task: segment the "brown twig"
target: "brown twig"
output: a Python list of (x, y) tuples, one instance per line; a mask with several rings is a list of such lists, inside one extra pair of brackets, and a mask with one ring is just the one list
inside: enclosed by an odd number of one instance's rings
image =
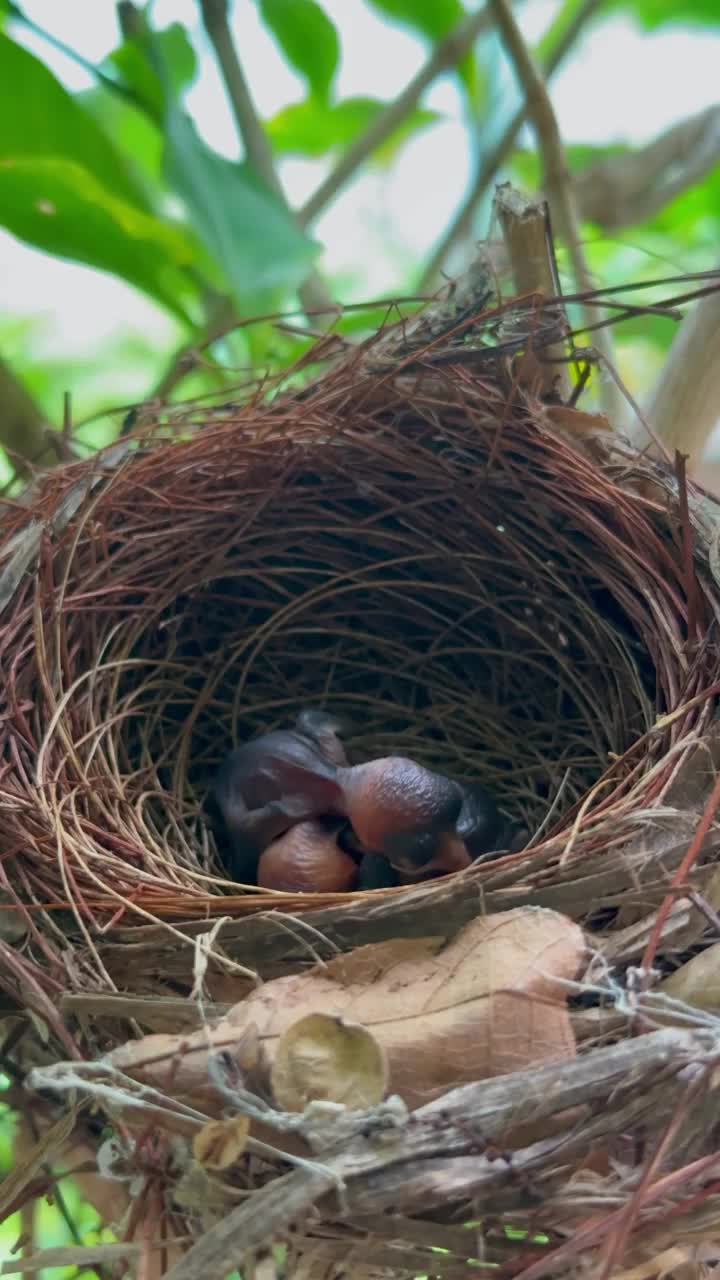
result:
[[(294, 217), (277, 174), (270, 144), (259, 118), (238, 56), (228, 18), (228, 0), (201, 0), (201, 10), (204, 27), (214, 50), (248, 162), (267, 186), (280, 200), (289, 214)], [(326, 313), (333, 317), (336, 313), (336, 306), (326, 286), (317, 272), (312, 270), (300, 289), (301, 300), (306, 311), (313, 315)], [(302, 219), (298, 218), (298, 223), (302, 226)]]
[(347, 148), (335, 166), (298, 212), (301, 223), (304, 227), (314, 221), (369, 157), (402, 123), (415, 107), (426, 88), (445, 71), (455, 66), (471, 48), (480, 32), (488, 23), (488, 11), (483, 8), (463, 19), (457, 27), (436, 44), (430, 57), (397, 97), (380, 112), (361, 136)]
[(560, 297), (560, 288), (546, 202), (528, 199), (509, 184), (503, 184), (497, 188), (494, 210), (500, 224), (513, 275), (515, 289), (518, 294), (538, 295), (544, 299), (559, 299), (554, 309), (540, 310), (540, 316), (555, 325), (561, 339), (551, 345), (543, 344), (541, 362), (536, 360), (538, 391), (542, 394), (567, 400), (571, 390), (566, 365), (568, 347), (566, 339), (569, 328)]
[[(487, 10), (483, 9), (465, 19), (441, 41), (436, 44), (428, 60), (400, 94), (380, 112), (360, 137), (346, 149), (337, 165), (298, 212), (298, 221), (303, 227), (314, 221), (375, 150), (400, 126), (417, 104), (424, 91), (438, 76), (461, 60), (489, 20)], [(223, 74), (229, 98), (248, 158), (270, 187), (286, 201), (276, 171), (269, 141), (256, 112), (228, 24), (226, 0), (204, 0), (202, 7), (204, 22)], [(158, 384), (165, 398), (195, 365), (197, 348), (206, 344), (216, 326), (211, 317), (204, 335), (198, 341), (180, 346)], [(301, 296), (307, 316), (320, 317), (337, 313), (335, 305), (315, 272), (303, 286)], [(227, 310), (227, 299), (221, 299), (218, 310)], [(225, 320), (221, 331), (226, 332), (231, 325)]]
[[(456, 244), (468, 238), (471, 232), (475, 212), (491, 181), (509, 154), (528, 115), (527, 99), (516, 111), (498, 140), (487, 153), (481, 156), (476, 174), (467, 195), (425, 265), (418, 286), (419, 292), (426, 292), (433, 288), (451, 251)], [(543, 74), (547, 80), (551, 79), (577, 41), (580, 35), (599, 9), (602, 0), (583, 0), (570, 21), (561, 33), (555, 46), (543, 64)]]
[[(592, 288), (592, 281), (581, 241), (579, 220), (556, 117), (544, 80), (524, 40), (520, 28), (507, 0), (488, 0), (509, 57), (525, 95), (527, 114), (533, 126), (542, 160), (544, 185), (554, 220), (567, 249), (578, 289)], [(613, 384), (605, 379), (600, 386), (602, 402), (612, 421), (619, 417), (620, 403)], [(612, 345), (606, 331), (599, 331), (598, 347), (606, 361), (612, 362)]]
[(643, 957), (641, 967), (644, 974), (648, 975), (652, 969), (662, 935), (663, 927), (669, 915), (677, 896), (677, 889), (686, 882), (688, 874), (699, 855), (704, 841), (710, 829), (720, 804), (720, 772), (718, 772), (714, 785), (706, 803), (702, 817), (686, 853), (672, 879), (669, 891), (664, 898), (656, 917)]

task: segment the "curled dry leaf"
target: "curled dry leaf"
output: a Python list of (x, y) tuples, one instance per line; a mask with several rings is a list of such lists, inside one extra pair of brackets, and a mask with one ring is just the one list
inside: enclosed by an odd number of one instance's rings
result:
[(255, 1023), (263, 1051), (273, 1063), (281, 1037), (299, 1019), (318, 1012), (363, 1025), (381, 1045), (388, 1059), (388, 1092), (398, 1094), (411, 1109), (461, 1084), (521, 1069), (534, 1063), (574, 1055), (575, 1045), (566, 1003), (567, 981), (575, 978), (587, 955), (582, 930), (567, 918), (547, 909), (524, 907), (471, 920), (449, 943), (437, 938), (403, 939), (365, 946), (306, 973), (276, 979), (257, 989), (214, 1026), (185, 1036), (152, 1035), (125, 1045), (111, 1053), (112, 1063), (138, 1080), (163, 1088), (172, 1063), (173, 1095), (217, 1115), (222, 1105), (209, 1082), (208, 1057), (221, 1050), (233, 1055), (247, 1027)]
[(228, 1119), (206, 1123), (193, 1139), (192, 1147), (194, 1159), (210, 1172), (218, 1173), (223, 1172), (236, 1163), (245, 1151), (251, 1121), (246, 1116), (238, 1114)]
[(545, 408), (546, 416), (554, 428), (576, 449), (593, 457), (600, 457), (600, 447), (613, 433), (613, 428), (605, 415), (591, 413), (562, 405), (550, 405)]
[(720, 1009), (720, 943), (712, 946), (695, 956), (676, 970), (660, 984), (658, 990), (663, 994), (700, 1009), (712, 1011)]
[(287, 1111), (302, 1111), (310, 1101), (319, 1100), (341, 1103), (354, 1110), (367, 1109), (381, 1101), (386, 1092), (388, 1072), (386, 1054), (375, 1038), (365, 1027), (322, 1013), (311, 1013), (292, 1024), (280, 1038), (275, 1051), (271, 1077), (273, 1094), (278, 1106)]

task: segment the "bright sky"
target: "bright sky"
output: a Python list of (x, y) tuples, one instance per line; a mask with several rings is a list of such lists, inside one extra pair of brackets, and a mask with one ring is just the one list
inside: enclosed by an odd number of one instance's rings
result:
[[(376, 296), (396, 288), (404, 266), (427, 250), (442, 231), (465, 188), (471, 155), (455, 85), (449, 76), (433, 86), (425, 102), (447, 116), (443, 123), (414, 140), (403, 150), (390, 172), (367, 175), (352, 185), (317, 226), (317, 237), (326, 245), (324, 267), (347, 278), (345, 298)], [(553, 97), (564, 139), (571, 141), (646, 140), (676, 120), (717, 101), (720, 36), (671, 27), (649, 37), (620, 16), (594, 30), (554, 81)], [(48, 350), (86, 352), (116, 329), (136, 329), (157, 342), (167, 341), (172, 324), (154, 304), (110, 277), (44, 257), (0, 231), (0, 270), (5, 310), (46, 316), (43, 344)], [(360, 93), (393, 98), (426, 57), (426, 46), (405, 30), (386, 25), (363, 0), (323, 0), (341, 35), (343, 52), (338, 85), (341, 95)], [(271, 113), (303, 95), (302, 81), (290, 71), (260, 23), (252, 0), (237, 0), (233, 19), (247, 74), (261, 113)], [(22, 0), (26, 14), (92, 60), (99, 60), (117, 41), (114, 0)], [(203, 51), (199, 78), (188, 97), (188, 105), (207, 141), (229, 155), (238, 154), (233, 125), (211, 58)], [(20, 27), (13, 33), (44, 59), (70, 88), (85, 88), (91, 81), (75, 64)], [(177, 19), (188, 25), (197, 47), (204, 50), (196, 0), (154, 0), (153, 13), (158, 27)], [(323, 163), (292, 161), (283, 166), (282, 175), (291, 199), (300, 203), (324, 174)], [(525, 33), (533, 40), (544, 30), (559, 6), (551, 0), (527, 0), (523, 21)], [(514, 106), (512, 81), (502, 73), (503, 112)]]

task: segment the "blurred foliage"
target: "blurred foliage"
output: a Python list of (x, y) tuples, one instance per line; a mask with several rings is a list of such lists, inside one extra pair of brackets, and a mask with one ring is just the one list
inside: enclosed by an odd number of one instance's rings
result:
[(313, 0), (258, 0), (263, 21), (272, 32), (289, 63), (306, 78), (312, 95), (320, 102), (327, 102), (340, 57), (340, 43), (336, 29), (321, 7)]
[[(208, 341), (223, 301), (238, 319), (297, 307), (297, 291), (315, 266), (322, 270), (322, 247), (276, 192), (247, 162), (228, 159), (208, 146), (187, 108), (187, 96), (213, 50), (177, 20), (157, 30), (151, 3), (126, 5), (116, 47), (95, 67), (74, 55), (96, 83), (80, 92), (69, 92), (43, 60), (42, 49), (58, 45), (57, 37), (43, 33), (13, 0), (0, 0), (0, 225), (26, 245), (113, 275), (160, 304), (168, 317), (164, 336), (149, 344), (121, 336), (93, 349), (92, 360), (54, 359), (37, 339), (39, 327), (6, 319), (0, 327), (0, 350), (56, 426), (65, 389), (71, 388), (80, 449), (112, 439), (122, 419), (121, 406), (151, 393), (176, 351), (192, 346), (200, 356), (178, 379), (173, 394), (184, 397), (230, 392), (253, 372), (262, 374), (289, 363), (307, 347), (307, 335), (293, 336), (266, 321)], [(353, 35), (338, 16), (336, 24), (321, 0), (254, 0), (255, 11), (281, 56), (300, 79), (299, 98), (258, 122), (280, 177), (286, 156), (331, 169), (351, 146), (374, 134), (359, 171), (391, 165), (405, 145), (444, 120), (423, 93), (385, 124), (389, 103), (369, 94), (343, 95), (337, 85), (344, 45)], [(590, 224), (585, 229), (591, 267), (607, 283), (712, 266), (720, 237), (720, 172), (716, 171), (677, 197), (652, 218), (612, 236)], [(498, 43), (488, 23), (452, 72), (461, 91), (468, 143), (478, 161), (518, 106), (514, 91), (498, 93)], [(468, 0), (364, 0), (376, 18), (418, 36), (427, 56), (477, 10)], [(642, 31), (701, 26), (720, 29), (718, 0), (603, 0), (592, 21), (598, 26), (620, 10)], [(654, 316), (626, 322), (619, 334), (621, 360), (641, 358), (652, 374), (673, 336), (673, 325)], [(498, 175), (535, 189), (541, 175), (526, 133)], [(558, 0), (550, 24), (533, 50), (541, 60), (551, 54), (559, 33), (575, 15), (579, 0)], [(621, 140), (612, 146), (574, 145), (566, 149), (571, 170), (578, 172), (628, 148)], [(398, 271), (410, 293), (422, 270), (393, 228)], [(338, 326), (349, 336), (362, 336), (386, 312), (350, 312)], [(476, 235), (485, 231), (490, 187), (476, 208)], [(30, 52), (22, 38), (29, 29), (40, 52)], [(326, 282), (336, 298), (346, 287), (336, 280)], [(87, 422), (100, 408), (115, 408), (117, 412)]]
[[(41, 1249), (76, 1244), (76, 1236), (83, 1244), (113, 1243), (115, 1238), (112, 1232), (103, 1227), (94, 1208), (83, 1197), (79, 1188), (71, 1178), (64, 1177), (59, 1183), (66, 1217), (54, 1199), (40, 1199), (34, 1204), (33, 1223), (34, 1249)], [(14, 1162), (16, 1141), (16, 1119), (11, 1109), (0, 1101), (0, 1179), (9, 1172)], [(0, 1264), (9, 1267), (17, 1256), (15, 1250), (23, 1229), (20, 1212), (16, 1212), (3, 1220), (0, 1226)], [(42, 1270), (38, 1274), (38, 1280), (97, 1280), (97, 1271), (68, 1266)], [(0, 1076), (0, 1090), (7, 1088), (9, 1082), (6, 1077)], [(68, 1220), (72, 1223), (75, 1234), (71, 1230)]]
[[(377, 99), (357, 96), (332, 104), (323, 104), (311, 98), (285, 107), (268, 120), (266, 128), (275, 153), (279, 155), (287, 153), (314, 157), (337, 151), (349, 145), (375, 121), (387, 104)], [(390, 164), (403, 142), (441, 119), (440, 113), (424, 108), (414, 108), (374, 154), (374, 163)]]

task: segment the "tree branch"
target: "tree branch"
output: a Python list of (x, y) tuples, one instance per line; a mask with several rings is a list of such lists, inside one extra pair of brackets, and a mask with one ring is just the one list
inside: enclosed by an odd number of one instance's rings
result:
[[(527, 113), (533, 127), (542, 161), (544, 185), (550, 208), (561, 236), (565, 242), (578, 291), (591, 290), (593, 283), (581, 243), (579, 220), (556, 117), (543, 78), (528, 49), (507, 0), (488, 0), (507, 53), (526, 98)], [(612, 420), (619, 420), (622, 404), (615, 384), (605, 379), (600, 381), (600, 393), (604, 408)], [(601, 328), (596, 335), (596, 347), (608, 364), (613, 364), (612, 343), (608, 331)], [(584, 309), (584, 322), (590, 324), (594, 317)]]
[[(683, 320), (676, 334), (647, 407), (647, 417), (657, 436), (672, 451), (677, 449), (697, 463), (708, 438), (720, 420), (720, 293), (712, 293), (696, 302)], [(627, 430), (634, 440), (653, 453), (658, 452), (652, 442), (648, 443), (644, 429), (638, 424), (631, 424)]]
[[(293, 214), (275, 169), (271, 147), (256, 110), (235, 46), (228, 20), (228, 0), (201, 0), (201, 10), (204, 27), (214, 50), (248, 162), (270, 190), (278, 197), (292, 217), (302, 225), (301, 220)], [(299, 290), (303, 308), (308, 314), (328, 313), (334, 317), (338, 308), (318, 273), (313, 270)]]
[[(319, 215), (374, 150), (394, 132), (413, 109), (427, 86), (444, 71), (458, 63), (490, 20), (485, 9), (470, 16), (437, 45), (426, 63), (396, 99), (379, 114), (364, 133), (344, 154), (338, 164), (296, 216), (303, 227)], [(227, 0), (200, 0), (204, 25), (215, 52), (247, 158), (266, 183), (288, 205), (278, 178), (270, 145), (254, 105), (233, 41), (227, 18)], [(167, 397), (195, 364), (194, 353), (198, 344), (194, 342), (183, 346), (174, 355), (155, 392)], [(308, 278), (301, 292), (301, 300), (305, 311), (314, 315), (337, 311), (318, 275)], [(208, 333), (213, 328), (209, 320)]]
[(53, 48), (73, 61), (111, 93), (144, 112), (146, 108), (142, 100), (129, 88), (106, 74), (95, 64), (30, 18), (15, 4), (10, 0), (8, 16), (24, 26), (45, 41)]
[[(546, 298), (555, 297), (560, 294), (546, 203), (531, 200), (515, 190), (510, 184), (503, 184), (496, 189), (495, 210), (500, 222), (513, 273), (515, 288), (518, 294), (543, 294)], [(565, 398), (570, 392), (566, 355), (568, 348), (567, 342), (561, 341), (543, 348), (539, 369), (535, 371), (538, 393), (546, 395), (558, 395)], [(562, 307), (558, 305), (553, 316), (545, 316), (549, 323), (556, 323), (560, 333), (567, 333), (569, 327)]]
[(483, 9), (468, 16), (435, 47), (427, 62), (410, 81), (394, 101), (388, 104), (372, 122), (366, 131), (349, 146), (336, 165), (299, 211), (300, 224), (305, 226), (314, 221), (372, 153), (379, 146), (394, 132), (416, 106), (423, 92), (441, 73), (455, 66), (469, 50), (480, 32), (488, 23), (488, 11)]
[(60, 456), (50, 443), (52, 429), (46, 418), (25, 387), (5, 361), (0, 358), (0, 445), (5, 448), (22, 473), (26, 470), (22, 463), (45, 465), (56, 464)]
[[(528, 105), (526, 100), (515, 112), (501, 136), (488, 153), (481, 157), (476, 175), (465, 199), (457, 211), (426, 265), (418, 286), (419, 293), (433, 289), (452, 248), (471, 234), (475, 210), (495, 175), (509, 154), (527, 117)], [(576, 42), (583, 29), (599, 9), (601, 0), (582, 0), (570, 21), (561, 33), (556, 44), (543, 64), (542, 69), (546, 80), (552, 77)]]
[(581, 170), (574, 178), (576, 197), (583, 217), (607, 230), (617, 230), (648, 219), (689, 187), (702, 180), (720, 160), (720, 105), (713, 106), (673, 126), (645, 147), (608, 157)]
[[(316, 1168), (301, 1168), (265, 1184), (206, 1231), (167, 1276), (167, 1280), (193, 1280), (206, 1275), (225, 1275), (253, 1248), (271, 1241), (317, 1202), (323, 1216), (337, 1216), (337, 1187), (342, 1186), (341, 1217), (382, 1212), (401, 1203), (410, 1213), (478, 1196), (487, 1204), (514, 1203), (523, 1192), (522, 1174), (569, 1176), (562, 1157), (586, 1152), (598, 1138), (606, 1138), (616, 1122), (631, 1125), (652, 1114), (656, 1129), (688, 1087), (681, 1073), (686, 1062), (713, 1063), (717, 1054), (717, 1038), (711, 1030), (667, 1028), (601, 1048), (562, 1063), (534, 1064), (531, 1068), (456, 1089), (413, 1112), (413, 1123), (394, 1133), (392, 1142), (374, 1142), (366, 1133), (328, 1150), (315, 1150)], [(585, 1123), (513, 1150), (512, 1169), (519, 1177), (509, 1179), (507, 1162), (475, 1151), (478, 1133), (488, 1145), (529, 1124), (535, 1131), (542, 1120), (567, 1113), (569, 1108), (595, 1104)], [(610, 1121), (607, 1108), (610, 1097), (614, 1104)], [(326, 1199), (334, 1185), (333, 1201)]]

